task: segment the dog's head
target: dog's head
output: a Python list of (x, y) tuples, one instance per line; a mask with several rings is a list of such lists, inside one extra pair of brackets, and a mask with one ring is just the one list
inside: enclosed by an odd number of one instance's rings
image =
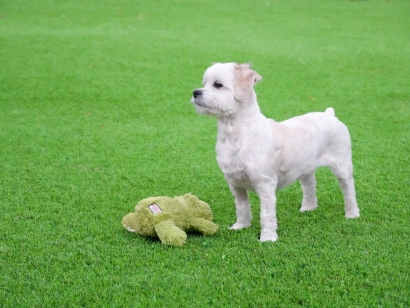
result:
[(193, 91), (193, 96), (191, 100), (198, 113), (219, 117), (232, 116), (245, 106), (256, 102), (256, 95), (253, 88), (256, 83), (262, 80), (262, 77), (251, 68), (250, 64), (224, 63), (215, 63), (205, 71), (203, 78), (203, 87)]

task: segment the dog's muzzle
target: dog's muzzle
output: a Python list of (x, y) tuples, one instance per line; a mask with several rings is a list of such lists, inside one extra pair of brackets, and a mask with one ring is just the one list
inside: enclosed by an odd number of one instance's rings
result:
[(195, 100), (197, 97), (202, 95), (202, 91), (197, 89), (198, 90), (194, 90), (193, 92), (193, 96)]

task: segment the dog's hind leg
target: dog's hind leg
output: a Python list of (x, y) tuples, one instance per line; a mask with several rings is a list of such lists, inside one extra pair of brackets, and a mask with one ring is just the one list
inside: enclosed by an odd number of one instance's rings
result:
[(251, 225), (252, 216), (248, 196), (247, 190), (238, 187), (230, 184), (229, 186), (232, 193), (235, 199), (236, 213), (237, 219), (236, 223), (232, 225), (229, 229), (237, 230), (248, 227)]
[(313, 173), (311, 174), (305, 175), (303, 176), (299, 179), (302, 187), (303, 194), (303, 198), (302, 205), (300, 209), (301, 212), (310, 211), (314, 210), (318, 207), (317, 203), (316, 192), (316, 181), (315, 174)]
[(342, 163), (335, 162), (329, 166), (338, 179), (340, 185), (344, 195), (345, 211), (345, 218), (356, 218), (360, 216), (360, 212), (357, 204), (356, 197), (355, 187), (353, 177), (353, 166), (350, 160), (346, 162)]

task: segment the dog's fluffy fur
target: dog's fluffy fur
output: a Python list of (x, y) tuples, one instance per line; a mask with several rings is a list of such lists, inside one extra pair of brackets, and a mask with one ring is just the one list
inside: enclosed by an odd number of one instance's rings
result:
[(315, 112), (292, 118), (283, 122), (277, 122), (264, 116), (260, 111), (253, 86), (263, 78), (247, 64), (228, 63), (224, 64), (216, 63), (207, 69), (203, 77), (203, 88), (195, 89), (191, 101), (198, 113), (217, 117), (218, 131), (216, 148), (218, 164), (224, 175), (235, 200), (237, 220), (230, 229), (239, 229), (249, 227), (252, 219), (247, 190), (256, 191), (261, 201), (261, 241), (277, 241), (276, 195), (275, 191), (288, 185), (299, 179), (303, 190), (303, 199), (300, 212), (317, 209), (315, 170), (321, 166), (328, 166), (337, 177), (344, 194), (346, 219), (359, 217), (359, 209), (356, 201), (354, 185), (350, 135), (346, 126), (336, 118), (333, 108), (327, 108), (325, 112)]

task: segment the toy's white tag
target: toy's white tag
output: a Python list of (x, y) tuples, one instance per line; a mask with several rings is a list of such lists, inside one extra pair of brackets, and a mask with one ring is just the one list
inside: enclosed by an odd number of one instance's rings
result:
[(152, 213), (154, 214), (158, 214), (158, 213), (162, 212), (162, 211), (158, 205), (154, 203), (155, 204), (152, 204), (148, 206)]

